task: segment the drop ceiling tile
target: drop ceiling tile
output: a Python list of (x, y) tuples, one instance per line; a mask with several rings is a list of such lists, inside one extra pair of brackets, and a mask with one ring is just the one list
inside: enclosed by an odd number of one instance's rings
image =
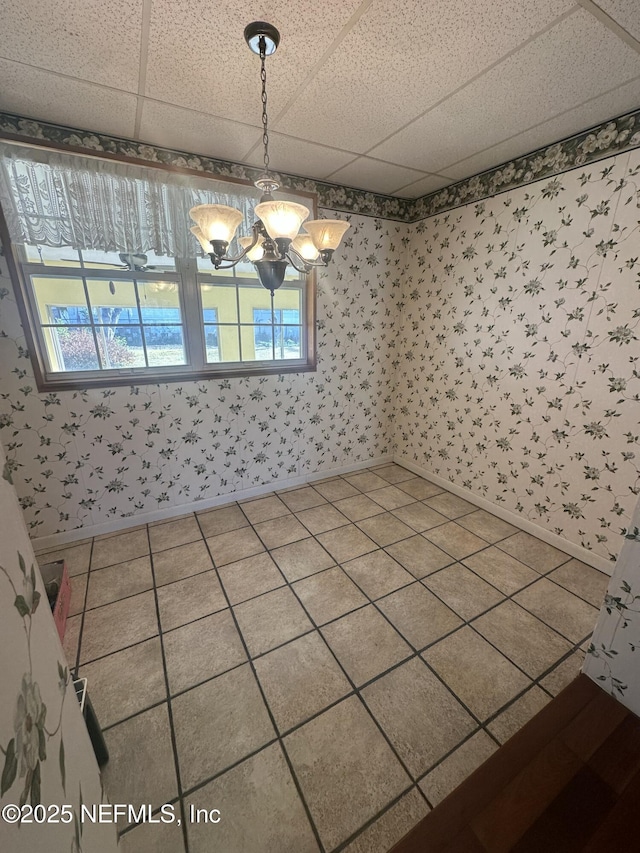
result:
[(142, 141), (167, 147), (218, 158), (238, 161), (261, 137), (262, 133), (259, 128), (163, 103), (145, 99), (142, 111), (139, 137)]
[(640, 6), (636, 0), (597, 0), (597, 5), (611, 17), (631, 35), (640, 41)]
[(572, 6), (571, 0), (481, 0), (471, 3), (463, 0), (394, 0), (392, 15), (386, 0), (375, 0), (284, 117), (275, 125), (279, 131), (320, 142), (334, 147), (364, 152), (522, 43)]
[(400, 166), (364, 157), (360, 157), (332, 174), (329, 179), (332, 183), (361, 188), (371, 191), (390, 194), (399, 188), (419, 178), (423, 177), (423, 173)]
[(447, 172), (447, 166), (473, 154), (557, 113), (570, 109), (585, 100), (585, 94), (594, 96), (629, 81), (640, 73), (640, 56), (585, 10), (579, 9), (516, 53), (371, 152), (374, 156), (431, 172)]
[(613, 91), (594, 99), (559, 116), (447, 168), (446, 172), (457, 181), (509, 161), (590, 127), (637, 108), (640, 103), (640, 78)]
[(427, 175), (427, 176), (413, 183), (403, 187), (393, 194), (403, 198), (417, 198), (442, 188), (452, 183), (452, 179), (443, 177), (436, 175)]
[[(270, 164), (274, 170), (311, 178), (322, 179), (353, 159), (355, 155), (350, 152), (346, 152), (279, 134), (269, 132), (269, 142)], [(261, 143), (246, 161), (254, 166), (261, 166), (263, 162), (263, 151)]]
[(269, 107), (272, 119), (293, 95), (298, 84), (335, 38), (358, 6), (360, 0), (324, 0), (320, 3), (309, 3), (302, 0), (272, 0), (267, 5), (259, 0), (250, 0), (241, 4), (228, 0), (215, 3), (210, 0), (154, 0), (151, 15), (145, 95), (195, 109), (206, 110), (240, 121), (260, 121), (260, 59), (250, 51), (243, 38), (244, 26), (255, 20), (267, 20), (280, 30), (281, 42), (276, 54), (267, 60)]
[(17, 113), (29, 117), (87, 130), (133, 138), (137, 98), (133, 95), (67, 78), (18, 63), (0, 59), (0, 78), (2, 82), (0, 89), (0, 110)]
[(110, 0), (109, 4), (91, 0), (3, 0), (0, 33), (0, 57), (29, 63), (30, 65), (130, 91), (137, 91), (138, 81), (142, 19), (141, 4), (122, 0)]

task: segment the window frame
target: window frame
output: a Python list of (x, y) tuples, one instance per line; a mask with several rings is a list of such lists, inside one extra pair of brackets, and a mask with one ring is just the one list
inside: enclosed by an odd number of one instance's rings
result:
[[(38, 390), (42, 392), (139, 385), (311, 372), (317, 369), (316, 342), (316, 305), (317, 275), (314, 269), (300, 283), (304, 303), (300, 326), (304, 333), (300, 359), (206, 363), (205, 326), (199, 276), (217, 275), (212, 264), (211, 272), (198, 270), (197, 257), (176, 260), (175, 274), (99, 268), (46, 266), (30, 262), (20, 257), (24, 250), (11, 242), (3, 212), (0, 207), (0, 241), (3, 246)], [(52, 371), (48, 370), (47, 351), (34, 293), (28, 276), (34, 273), (48, 276), (145, 280), (158, 281), (159, 277), (178, 281), (185, 354), (198, 363), (172, 366), (119, 368), (82, 371)], [(251, 186), (251, 181), (104, 152), (98, 155), (76, 146), (66, 146), (29, 140), (29, 145), (129, 163), (204, 178), (209, 174), (213, 180)], [(284, 189), (287, 194), (301, 197), (311, 210), (311, 218), (317, 218), (317, 194)], [(5, 133), (0, 139), (25, 143), (24, 138)], [(243, 325), (238, 317), (238, 330)]]

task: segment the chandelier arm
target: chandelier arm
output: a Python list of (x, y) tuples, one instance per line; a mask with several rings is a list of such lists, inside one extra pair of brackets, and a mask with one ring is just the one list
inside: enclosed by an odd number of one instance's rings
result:
[[(299, 272), (304, 273), (308, 273), (312, 268), (327, 267), (328, 263), (324, 259), (313, 261), (304, 258), (300, 255), (292, 248), (290, 248), (286, 255), (287, 258), (293, 267)], [(299, 267), (294, 260), (294, 256), (302, 263), (303, 267)]]

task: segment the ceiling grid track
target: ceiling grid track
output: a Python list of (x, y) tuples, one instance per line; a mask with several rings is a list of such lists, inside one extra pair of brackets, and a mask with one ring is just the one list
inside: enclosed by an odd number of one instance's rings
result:
[(134, 129), (134, 139), (138, 140), (140, 136), (140, 131), (146, 84), (147, 62), (148, 58), (149, 38), (152, 0), (143, 0), (141, 29), (140, 58), (138, 86), (138, 93)]

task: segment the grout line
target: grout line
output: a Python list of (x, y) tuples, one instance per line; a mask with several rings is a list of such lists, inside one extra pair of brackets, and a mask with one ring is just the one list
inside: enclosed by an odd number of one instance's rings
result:
[(85, 605), (81, 613), (80, 626), (75, 661), (72, 668), (70, 667), (73, 677), (77, 679), (80, 666), (81, 654), (85, 620), (86, 607), (86, 603), (88, 595), (91, 572), (91, 566), (93, 555), (94, 544), (95, 540), (92, 538), (90, 547), (89, 562), (87, 570), (87, 582), (85, 590), (84, 605)]

